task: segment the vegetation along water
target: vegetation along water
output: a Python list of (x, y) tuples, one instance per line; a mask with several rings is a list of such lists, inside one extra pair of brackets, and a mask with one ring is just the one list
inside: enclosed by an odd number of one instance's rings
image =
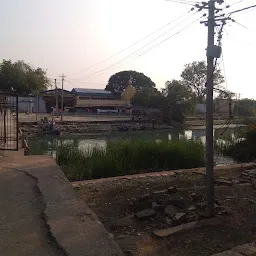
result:
[[(57, 154), (57, 161), (64, 169), (68, 177), (72, 180), (97, 178), (128, 174), (139, 172), (162, 170), (169, 169), (190, 168), (204, 166), (204, 152), (205, 130), (201, 129), (183, 131), (175, 130), (159, 132), (112, 133), (107, 135), (96, 135), (73, 137), (61, 137), (57, 139), (56, 137), (46, 137), (36, 138), (30, 141), (31, 151), (32, 154), (50, 154), (55, 158)], [(234, 163), (228, 156), (236, 158), (227, 153), (228, 146), (232, 145), (244, 135), (244, 128), (240, 127), (235, 128), (221, 128), (215, 130), (216, 152), (215, 160), (217, 165)]]

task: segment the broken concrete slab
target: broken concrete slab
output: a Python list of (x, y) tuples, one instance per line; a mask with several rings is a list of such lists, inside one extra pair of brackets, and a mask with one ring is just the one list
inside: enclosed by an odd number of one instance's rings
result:
[(233, 182), (229, 180), (225, 179), (216, 179), (215, 182), (216, 185), (228, 186), (232, 186), (233, 184)]
[(217, 217), (216, 218), (206, 219), (179, 225), (174, 227), (165, 229), (157, 230), (153, 232), (154, 235), (160, 238), (164, 238), (178, 233), (190, 230), (207, 226), (210, 226), (221, 225), (222, 221), (222, 219)]
[(256, 244), (254, 243), (247, 243), (249, 244), (245, 244), (237, 246), (232, 249), (228, 251), (225, 251), (217, 254), (211, 255), (214, 256), (256, 256)]
[(196, 207), (195, 206), (191, 206), (186, 209), (190, 212), (192, 212), (196, 211)]
[(256, 256), (256, 247), (255, 243), (250, 243), (246, 244), (240, 245), (232, 249), (232, 251), (233, 251), (240, 254), (244, 256)]
[(226, 251), (212, 255), (213, 256), (242, 256), (242, 255), (231, 250), (227, 251)]

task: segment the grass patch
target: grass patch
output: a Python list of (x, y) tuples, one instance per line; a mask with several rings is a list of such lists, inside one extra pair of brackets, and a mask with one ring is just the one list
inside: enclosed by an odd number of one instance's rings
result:
[(202, 167), (205, 166), (204, 147), (202, 143), (191, 141), (162, 141), (158, 142), (152, 141), (124, 141), (112, 142), (108, 142), (106, 148), (96, 147), (92, 149), (79, 149), (70, 145), (58, 147), (56, 156), (57, 162), (63, 169), (67, 177), (71, 180), (95, 179), (104, 177), (108, 177), (164, 170)]

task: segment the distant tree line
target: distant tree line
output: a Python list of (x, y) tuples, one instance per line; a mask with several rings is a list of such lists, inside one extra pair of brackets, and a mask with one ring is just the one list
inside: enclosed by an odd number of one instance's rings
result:
[[(207, 67), (205, 61), (200, 61), (194, 62), (185, 65), (184, 69), (181, 74), (181, 79), (177, 80), (173, 79), (166, 82), (164, 88), (159, 90), (156, 87), (155, 83), (148, 77), (142, 73), (134, 71), (122, 71), (111, 76), (105, 89), (114, 92), (122, 92), (128, 84), (130, 78), (132, 77), (132, 83), (137, 93), (131, 103), (135, 106), (139, 106), (157, 108), (161, 109), (166, 119), (171, 119), (178, 122), (183, 123), (187, 115), (193, 114), (195, 110), (195, 106), (197, 102), (201, 103), (205, 102), (206, 94), (206, 85)], [(221, 73), (217, 68), (214, 73), (214, 86), (216, 90), (221, 88), (221, 84), (224, 82), (224, 78)]]

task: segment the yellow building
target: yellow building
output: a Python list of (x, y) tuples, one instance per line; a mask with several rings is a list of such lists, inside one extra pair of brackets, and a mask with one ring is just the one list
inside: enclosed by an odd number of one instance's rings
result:
[(74, 88), (71, 92), (75, 98), (75, 102), (74, 107), (77, 112), (86, 112), (97, 113), (110, 112), (115, 113), (122, 112), (126, 112), (131, 109), (131, 105), (130, 100), (133, 93), (129, 92), (130, 89), (125, 91), (123, 94), (119, 93), (114, 93), (101, 89), (90, 89)]

